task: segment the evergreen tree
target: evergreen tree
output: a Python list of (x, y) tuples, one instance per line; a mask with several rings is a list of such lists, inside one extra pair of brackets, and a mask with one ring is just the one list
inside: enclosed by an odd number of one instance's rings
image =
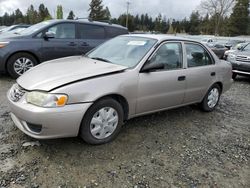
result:
[(103, 9), (102, 0), (92, 0), (90, 4), (89, 3), (90, 8), (89, 9), (90, 13), (89, 14), (89, 18), (93, 20), (104, 20), (105, 18), (105, 10)]
[(59, 5), (58, 4), (56, 13), (57, 17), (55, 18), (59, 19), (63, 19), (63, 10), (62, 5)]
[(108, 7), (106, 5), (106, 7), (104, 11), (104, 20), (111, 20), (111, 14)]
[(190, 17), (190, 25), (191, 25), (189, 33), (193, 35), (197, 35), (200, 34), (200, 29), (199, 27), (201, 22), (200, 17), (200, 15), (198, 11), (194, 12), (193, 11)]
[(229, 31), (230, 35), (247, 35), (248, 33), (248, 27), (250, 23), (249, 20), (249, 12), (248, 8), (249, 4), (249, 0), (237, 0), (235, 7), (233, 8), (233, 12), (230, 17), (229, 26)]
[(67, 16), (67, 19), (72, 20), (74, 20), (75, 16), (75, 15), (72, 10), (69, 12), (68, 18)]
[(26, 16), (27, 14), (27, 22), (30, 24), (34, 24), (38, 22), (38, 14), (36, 10), (35, 10), (33, 5), (30, 5), (30, 6), (27, 11)]
[(40, 22), (46, 20), (51, 19), (51, 16), (48, 10), (45, 6), (44, 4), (40, 4), (39, 6), (38, 13), (38, 22)]

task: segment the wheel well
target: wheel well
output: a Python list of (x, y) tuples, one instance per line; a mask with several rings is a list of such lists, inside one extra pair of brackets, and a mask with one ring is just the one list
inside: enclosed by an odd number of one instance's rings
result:
[(222, 93), (223, 89), (223, 84), (221, 82), (217, 82), (214, 84), (217, 84), (220, 88)]
[(124, 111), (124, 120), (127, 120), (128, 118), (129, 110), (129, 106), (127, 100), (122, 96), (118, 94), (110, 94), (112, 95), (107, 95), (102, 97), (97, 100), (98, 101), (103, 99), (104, 98), (111, 98), (115, 100), (121, 104)]
[(15, 52), (10, 55), (9, 56), (6, 61), (5, 64), (5, 70), (7, 70), (7, 64), (10, 58), (14, 55), (20, 53), (26, 53), (32, 55), (37, 61), (39, 65), (40, 61), (38, 57), (33, 53), (29, 51), (18, 51), (16, 52)]

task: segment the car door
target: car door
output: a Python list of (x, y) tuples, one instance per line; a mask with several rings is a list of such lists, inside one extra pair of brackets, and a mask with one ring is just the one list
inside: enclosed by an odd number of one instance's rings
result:
[(105, 30), (103, 26), (95, 25), (91, 24), (79, 23), (77, 25), (77, 31), (78, 49), (78, 54), (84, 54), (96, 47), (102, 43), (106, 40), (106, 34)]
[(215, 82), (217, 73), (216, 70), (215, 62), (212, 57), (212, 56), (207, 49), (199, 44), (195, 43), (193, 43), (185, 42), (186, 57), (187, 65), (186, 73), (187, 89), (186, 88), (184, 103), (190, 103), (199, 102), (202, 100), (206, 93), (209, 87)]
[(156, 111), (161, 109), (165, 109), (171, 107), (181, 105), (183, 101), (184, 97), (185, 90), (186, 84), (185, 76), (186, 76), (185, 70), (183, 67), (183, 57), (182, 46), (181, 42), (166, 42), (161, 45), (151, 57), (147, 63), (164, 63), (164, 69), (158, 70), (152, 72), (144, 73), (139, 73), (138, 91), (137, 98), (136, 113), (139, 114)]
[(77, 54), (77, 44), (78, 46), (76, 39), (76, 28), (75, 23), (62, 23), (51, 26), (44, 31), (44, 35), (47, 32), (52, 33), (54, 34), (54, 38), (44, 38), (43, 42), (42, 43), (42, 51), (43, 61), (59, 58), (63, 57), (72, 56)]

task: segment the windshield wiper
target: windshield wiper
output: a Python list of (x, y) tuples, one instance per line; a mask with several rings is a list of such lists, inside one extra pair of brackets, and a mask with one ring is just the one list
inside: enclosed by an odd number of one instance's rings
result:
[(91, 59), (99, 60), (105, 62), (112, 63), (112, 62), (106, 59), (98, 57), (92, 57)]

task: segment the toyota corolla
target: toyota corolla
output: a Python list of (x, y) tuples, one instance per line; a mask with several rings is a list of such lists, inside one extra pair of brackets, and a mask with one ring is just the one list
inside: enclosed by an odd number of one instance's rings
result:
[(29, 136), (39, 139), (48, 139), (52, 138), (81, 136), (89, 144), (102, 144), (113, 140), (118, 134), (124, 121), (138, 116), (192, 104), (199, 104), (202, 110), (209, 112), (214, 110), (218, 104), (221, 94), (229, 89), (232, 83), (232, 66), (227, 62), (219, 60), (213, 52), (203, 44), (191, 40), (162, 35), (123, 35), (115, 38), (101, 45), (84, 56), (76, 56), (59, 59), (40, 64), (17, 79), (17, 83), (12, 86), (7, 95), (11, 110), (11, 117), (17, 127)]

